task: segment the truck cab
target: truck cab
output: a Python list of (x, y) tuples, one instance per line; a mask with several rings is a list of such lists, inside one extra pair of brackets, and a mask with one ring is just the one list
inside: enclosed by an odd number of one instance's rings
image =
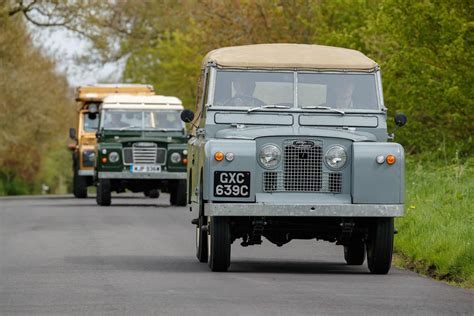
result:
[(134, 192), (143, 192), (146, 196), (159, 197), (159, 191), (170, 193), (170, 205), (186, 205), (186, 189), (187, 143), (188, 137), (184, 124), (180, 119), (180, 114), (183, 109), (181, 101), (175, 97), (157, 95), (151, 96), (113, 95), (105, 98), (100, 108), (100, 120), (98, 133), (97, 158), (95, 165), (95, 181), (97, 188), (97, 204), (103, 206), (110, 206), (112, 198), (111, 192), (123, 193), (127, 190)]
[[(199, 262), (208, 262), (211, 271), (227, 271), (231, 261), (231, 244), (239, 239), (242, 246), (260, 245), (263, 237), (280, 247), (294, 239), (312, 239), (329, 241), (344, 247), (344, 259), (350, 265), (362, 265), (367, 257), (369, 270), (376, 274), (386, 274), (390, 268), (393, 248), (394, 218), (404, 214), (404, 151), (400, 144), (390, 142), (387, 127), (387, 111), (383, 99), (380, 69), (376, 62), (356, 50), (316, 45), (278, 44), (262, 44), (221, 48), (208, 53), (203, 62), (196, 113), (185, 109), (181, 118), (193, 126), (192, 134), (188, 144), (188, 199), (196, 228), (196, 252)], [(401, 113), (397, 118), (397, 124), (401, 126), (407, 121)]]
[(73, 193), (76, 198), (87, 198), (87, 187), (93, 185), (94, 168), (96, 156), (96, 134), (98, 129), (99, 119), (99, 115), (98, 110), (104, 98), (109, 95), (116, 94), (125, 93), (137, 95), (155, 95), (153, 87), (149, 85), (133, 84), (99, 84), (93, 85), (78, 87), (76, 91), (77, 113), (77, 121), (76, 128), (70, 128), (70, 138), (76, 142), (68, 146), (72, 152), (73, 182)]

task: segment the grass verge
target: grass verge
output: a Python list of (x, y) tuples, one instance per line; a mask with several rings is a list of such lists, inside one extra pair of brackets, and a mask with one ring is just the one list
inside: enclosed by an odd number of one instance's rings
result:
[(419, 163), (410, 158), (407, 162), (406, 185), (406, 210), (405, 217), (396, 220), (396, 226), (398, 233), (395, 239), (395, 264), (435, 278), (469, 288), (474, 288), (474, 192), (474, 168), (472, 159), (464, 163), (457, 163), (450, 165), (438, 165), (434, 163)]

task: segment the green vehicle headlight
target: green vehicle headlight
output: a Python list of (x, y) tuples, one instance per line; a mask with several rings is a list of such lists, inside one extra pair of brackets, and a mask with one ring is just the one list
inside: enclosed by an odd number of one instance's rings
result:
[(108, 156), (110, 162), (115, 163), (119, 161), (120, 157), (118, 153), (116, 152), (110, 152)]
[(273, 145), (265, 145), (260, 151), (259, 156), (259, 160), (262, 166), (269, 169), (274, 168), (278, 165), (281, 159), (281, 151), (277, 146)]
[(329, 167), (333, 169), (341, 169), (345, 166), (347, 159), (347, 154), (345, 150), (342, 146), (338, 145), (333, 145), (335, 146), (330, 147), (326, 153), (325, 156), (325, 161), (328, 166)]

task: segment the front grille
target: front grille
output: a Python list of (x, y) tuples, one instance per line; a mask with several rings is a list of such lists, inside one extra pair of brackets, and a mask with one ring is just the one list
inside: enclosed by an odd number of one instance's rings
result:
[(286, 140), (283, 145), (283, 171), (266, 171), (263, 175), (263, 188), (264, 192), (323, 192), (340, 193), (342, 190), (342, 174), (337, 172), (323, 172), (323, 155), (322, 144), (320, 141), (308, 140)]
[(321, 190), (322, 170), (322, 148), (321, 143), (307, 140), (287, 140), (284, 145), (283, 159), (284, 175), (284, 183), (285, 191), (310, 192), (316, 192)]
[(137, 143), (131, 147), (124, 148), (123, 151), (124, 163), (129, 165), (133, 163), (136, 164), (164, 164), (166, 161), (166, 149), (162, 148), (158, 148), (156, 144), (152, 143)]

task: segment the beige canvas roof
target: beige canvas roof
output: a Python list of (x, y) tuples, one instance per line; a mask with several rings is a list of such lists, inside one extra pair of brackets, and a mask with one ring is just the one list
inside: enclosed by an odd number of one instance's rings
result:
[(209, 63), (215, 63), (218, 67), (225, 68), (275, 69), (309, 69), (371, 71), (377, 67), (377, 63), (360, 52), (355, 50), (330, 46), (299, 44), (258, 44), (254, 45), (237, 46), (220, 48), (210, 52), (205, 56), (202, 66), (204, 67)]

